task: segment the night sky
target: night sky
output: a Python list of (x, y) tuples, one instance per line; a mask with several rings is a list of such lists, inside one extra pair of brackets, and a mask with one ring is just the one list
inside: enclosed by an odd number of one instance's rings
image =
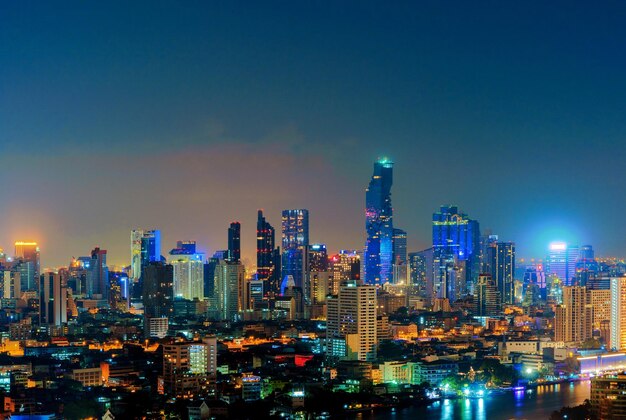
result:
[(395, 161), (393, 196), (395, 226), (408, 230), (410, 252), (429, 246), (431, 213), (444, 203), (455, 204), (503, 239), (517, 242), (518, 256), (543, 256), (551, 239), (593, 244), (599, 254), (626, 256), (626, 193), (626, 3), (528, 2), (230, 2), (54, 2), (0, 1), (0, 245), (12, 254), (15, 239), (39, 240), (44, 266), (67, 264), (71, 256), (85, 255), (96, 245), (109, 250), (109, 263), (128, 264), (130, 228), (161, 228), (166, 253), (178, 239), (195, 239), (206, 252), (226, 248), (228, 222), (241, 220), (244, 259), (254, 263), (256, 209), (265, 208), (267, 219), (279, 230), (282, 208), (309, 208), (312, 241), (326, 242), (331, 250), (364, 246), (364, 194), (376, 157), (384, 155)]

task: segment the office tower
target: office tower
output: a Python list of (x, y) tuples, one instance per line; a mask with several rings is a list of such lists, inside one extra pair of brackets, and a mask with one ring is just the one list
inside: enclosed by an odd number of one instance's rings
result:
[(608, 348), (622, 351), (626, 349), (626, 277), (614, 277), (610, 279), (611, 304), (610, 321), (610, 340)]
[(219, 260), (215, 268), (214, 277), (214, 297), (216, 305), (216, 313), (217, 319), (221, 320), (236, 321), (239, 317), (239, 312), (244, 309), (245, 295), (245, 271), (243, 266), (239, 263), (234, 263), (224, 260)]
[(552, 242), (549, 247), (549, 253), (547, 259), (547, 264), (548, 274), (557, 276), (562, 281), (565, 286), (571, 285), (576, 275), (576, 266), (580, 253), (578, 246), (567, 245), (565, 242)]
[(393, 260), (394, 264), (399, 264), (407, 265), (407, 232), (401, 229), (395, 228), (393, 230)]
[(394, 284), (407, 284), (409, 271), (407, 261), (407, 234), (404, 230), (393, 228), (393, 249), (392, 282)]
[(475, 316), (501, 316), (502, 312), (500, 292), (498, 290), (490, 274), (481, 274), (479, 277), (476, 288), (474, 300), (475, 308)]
[(592, 307), (588, 302), (587, 291), (585, 287), (577, 286), (565, 286), (562, 290), (563, 295), (562, 299), (563, 303), (556, 308), (554, 321), (555, 341), (559, 342), (574, 343), (581, 343), (592, 338), (593, 328), (592, 329), (593, 317)]
[(38, 277), (35, 276), (35, 264), (34, 262), (21, 259), (16, 259), (18, 260), (14, 260), (11, 271), (19, 274), (20, 288), (21, 292), (32, 291), (37, 291), (39, 284)]
[(131, 234), (130, 238), (131, 244), (130, 246), (131, 252), (130, 277), (133, 283), (135, 283), (139, 281), (141, 275), (142, 259), (141, 251), (142, 247), (142, 239), (145, 232), (141, 229), (135, 229), (131, 230)]
[(232, 222), (228, 230), (228, 261), (236, 263), (240, 262), (241, 254), (241, 226), (239, 222)]
[(39, 319), (40, 325), (59, 326), (67, 322), (67, 288), (62, 286), (61, 278), (58, 273), (46, 272), (40, 276), (39, 295)]
[(602, 321), (611, 319), (611, 291), (607, 290), (587, 289), (588, 296), (588, 300), (592, 307), (593, 311), (593, 318), (592, 325), (594, 330), (601, 330)]
[(296, 286), (305, 289), (305, 272), (307, 267), (307, 263), (309, 240), (309, 214), (308, 210), (302, 209), (284, 210), (282, 213), (282, 266), (281, 268), (283, 277), (292, 275)]
[(313, 244), (309, 246), (308, 253), (308, 271), (327, 271), (329, 263), (328, 258), (327, 250), (325, 244)]
[(576, 285), (581, 285), (585, 286), (594, 280), (598, 276), (600, 271), (598, 262), (595, 259), (594, 251), (591, 245), (585, 245), (580, 248), (579, 257), (576, 263), (575, 272), (575, 281)]
[(255, 280), (253, 279), (246, 282), (247, 286), (247, 296), (248, 302), (246, 306), (247, 309), (259, 309), (263, 308), (267, 300), (264, 301), (265, 291), (265, 282), (261, 280)]
[(174, 296), (180, 298), (191, 300), (197, 298), (201, 300), (205, 298), (204, 291), (205, 284), (204, 271), (204, 253), (196, 252), (196, 245), (195, 241), (177, 241), (177, 247), (171, 250), (169, 254), (168, 263), (172, 265), (173, 269), (173, 282)]
[(172, 265), (154, 261), (148, 263), (143, 269), (142, 280), (143, 282), (142, 297), (144, 309), (144, 334), (147, 338), (153, 336), (150, 326), (151, 319), (170, 319), (173, 313), (173, 269)]
[(37, 242), (17, 241), (15, 244), (15, 260), (21, 260), (31, 262), (33, 263), (34, 271), (34, 279), (39, 279), (40, 271), (40, 250), (38, 246)]
[[(538, 304), (540, 300), (546, 300), (546, 277), (541, 264), (527, 266), (523, 278), (524, 302), (528, 305), (534, 305)], [(526, 295), (530, 291), (532, 294), (527, 299)]]
[(463, 277), (458, 280), (463, 283), (461, 290), (465, 292), (471, 292), (472, 288), (478, 277), (480, 269), (480, 240), (479, 223), (475, 220), (470, 219), (466, 214), (460, 212), (456, 206), (441, 206), (439, 212), (433, 213), (433, 228), (432, 233), (434, 274), (433, 279), (434, 287), (434, 294), (438, 297), (443, 297), (441, 291), (451, 287), (446, 282), (445, 273), (450, 270), (450, 266), (461, 267)]
[(109, 271), (109, 283), (110, 287), (109, 298), (110, 307), (122, 311), (127, 311), (130, 303), (130, 280), (128, 274), (122, 271)]
[(109, 296), (109, 280), (108, 269), (106, 261), (107, 251), (97, 247), (92, 250), (86, 280), (87, 296), (92, 299), (97, 299), (108, 300)]
[(310, 273), (311, 295), (309, 299), (312, 305), (321, 304), (326, 303), (326, 298), (329, 293), (330, 281), (330, 273), (327, 271), (311, 271)]
[(293, 298), (294, 305), (294, 313), (292, 319), (304, 319), (304, 309), (305, 299), (309, 302), (309, 296), (304, 296), (302, 288), (296, 286), (292, 276), (286, 276), (287, 281), (282, 290), (283, 291), (282, 296), (286, 298)]
[(329, 259), (329, 270), (331, 274), (330, 278), (329, 291), (331, 294), (336, 295), (339, 293), (339, 288), (342, 283), (351, 280), (360, 280), (361, 262), (359, 254), (353, 250), (341, 250), (340, 253), (333, 256)]
[(161, 237), (160, 230), (149, 230), (144, 232), (141, 242), (141, 262), (144, 267), (151, 262), (161, 262)]
[(484, 234), (480, 236), (480, 268), (480, 273), (493, 273), (492, 265), (495, 259), (496, 245), (498, 241), (498, 235), (491, 234), (491, 230)]
[(3, 292), (2, 297), (6, 299), (19, 299), (21, 296), (21, 289), (20, 272), (8, 269), (0, 270), (0, 274), (2, 275), (3, 288)]
[(393, 181), (393, 163), (383, 157), (374, 163), (374, 172), (366, 192), (366, 221), (365, 225), (367, 238), (365, 246), (364, 264), (365, 284), (382, 284), (392, 281), (393, 247), (393, 211), (391, 203), (391, 189)]
[(215, 337), (208, 337), (199, 342), (178, 342), (163, 345), (163, 385), (165, 394), (179, 398), (191, 398), (208, 394), (213, 392), (213, 384), (217, 368), (216, 364), (217, 342)]
[(275, 246), (275, 229), (266, 221), (262, 210), (258, 210), (257, 227), (257, 279), (266, 282), (265, 289), (274, 293), (278, 293), (280, 286), (281, 274), (280, 265), (281, 261), (280, 254), (280, 248)]
[(492, 259), (490, 265), (491, 270), (491, 275), (500, 293), (503, 304), (516, 304), (516, 299), (514, 285), (515, 261), (515, 244), (512, 242), (498, 242), (494, 244), (488, 249), (495, 251), (491, 253)]
[(377, 334), (376, 295), (376, 287), (372, 285), (358, 285), (353, 281), (341, 286), (337, 297), (327, 299), (328, 310), (327, 323), (327, 343), (329, 356), (352, 360), (372, 361), (376, 359)]
[(420, 252), (408, 253), (409, 275), (409, 284), (412, 295), (426, 297), (427, 274), (430, 266), (432, 268), (432, 261), (429, 267), (426, 257)]

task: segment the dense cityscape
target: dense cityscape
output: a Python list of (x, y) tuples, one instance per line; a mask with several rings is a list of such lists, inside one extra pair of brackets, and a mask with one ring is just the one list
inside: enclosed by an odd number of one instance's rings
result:
[[(331, 254), (325, 243), (310, 243), (309, 211), (305, 209), (283, 210), (278, 233), (263, 210), (258, 210), (256, 238), (243, 236), (241, 223), (233, 222), (224, 229), (224, 249), (205, 254), (192, 238), (182, 238), (167, 252), (157, 228), (130, 231), (128, 266), (107, 266), (107, 250), (98, 246), (63, 267), (42, 269), (38, 243), (17, 240), (13, 254), (1, 252), (2, 334), (0, 387), (4, 400), (3, 418), (189, 418), (324, 418), (352, 413), (372, 415), (459, 400), (478, 401), (503, 395), (538, 392), (547, 387), (575, 383), (592, 388), (578, 415), (611, 418), (621, 415), (626, 376), (617, 375), (626, 365), (626, 328), (626, 262), (596, 257), (592, 246), (552, 242), (542, 260), (518, 261), (514, 241), (480, 229), (480, 224), (455, 206), (444, 205), (432, 214), (432, 246), (418, 252), (407, 251), (407, 232), (395, 226), (392, 202), (393, 162), (385, 158), (377, 160), (365, 194), (365, 247)], [(256, 265), (246, 267), (241, 260), (241, 242), (256, 241)]]

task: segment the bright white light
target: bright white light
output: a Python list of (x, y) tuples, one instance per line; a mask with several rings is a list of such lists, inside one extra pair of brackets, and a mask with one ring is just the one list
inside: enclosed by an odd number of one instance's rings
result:
[(565, 250), (567, 246), (566, 243), (562, 242), (551, 242), (549, 246), (550, 250), (558, 251)]

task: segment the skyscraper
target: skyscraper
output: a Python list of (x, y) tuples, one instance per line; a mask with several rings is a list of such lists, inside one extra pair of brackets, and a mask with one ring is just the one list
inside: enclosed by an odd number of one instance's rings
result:
[(491, 275), (501, 295), (502, 303), (507, 304), (516, 304), (516, 299), (514, 285), (515, 261), (515, 244), (512, 242), (497, 242), (489, 249), (494, 251), (492, 254), (492, 261), (490, 264), (491, 270)]
[(381, 284), (392, 281), (393, 247), (393, 211), (391, 203), (391, 189), (393, 181), (393, 163), (385, 158), (383, 158), (374, 163), (374, 172), (366, 192), (366, 202), (365, 211), (366, 221), (365, 225), (367, 238), (365, 246), (364, 264), (365, 280), (366, 284)]
[(372, 361), (376, 359), (377, 334), (376, 299), (376, 287), (372, 285), (358, 285), (353, 281), (341, 286), (337, 297), (327, 299), (328, 308), (327, 337), (328, 355), (345, 359)]
[(178, 241), (176, 248), (171, 250), (169, 254), (168, 263), (172, 265), (173, 269), (173, 282), (174, 296), (190, 300), (197, 298), (201, 300), (204, 298), (204, 253), (197, 252), (195, 241)]
[(97, 299), (108, 300), (109, 296), (109, 277), (107, 263), (106, 261), (107, 251), (97, 247), (92, 250), (86, 280), (87, 296), (93, 299)]
[(501, 301), (500, 294), (493, 280), (489, 274), (481, 274), (479, 277), (474, 298), (475, 306), (475, 316), (497, 316), (501, 315)]
[(173, 266), (159, 261), (160, 262), (150, 262), (144, 267), (142, 277), (143, 287), (144, 323), (144, 334), (147, 338), (153, 336), (150, 319), (168, 319), (172, 316), (173, 310)]
[(275, 247), (275, 229), (266, 221), (262, 210), (258, 210), (257, 229), (257, 279), (265, 282), (265, 289), (277, 294), (280, 287), (280, 249)]
[(149, 231), (144, 231), (141, 240), (141, 265), (143, 269), (146, 265), (151, 262), (161, 262), (161, 237), (160, 230), (147, 230)]
[(578, 246), (569, 245), (563, 242), (554, 242), (549, 245), (548, 263), (547, 264), (548, 274), (555, 275), (567, 286), (572, 284), (572, 282), (576, 275), (576, 264), (580, 255), (580, 252)]
[(407, 232), (401, 229), (393, 228), (393, 260), (394, 264), (398, 264), (407, 265)]
[(243, 310), (246, 297), (245, 271), (243, 265), (223, 260), (219, 260), (215, 268), (214, 277), (214, 297), (216, 305), (215, 309), (217, 319), (222, 320), (237, 321), (239, 312)]
[(562, 288), (563, 296), (563, 304), (556, 306), (554, 323), (555, 335), (555, 341), (559, 342), (574, 343), (581, 343), (591, 338), (593, 331), (593, 317), (592, 306), (588, 301), (588, 297), (586, 288), (581, 286), (566, 286)]
[(313, 244), (309, 246), (308, 253), (308, 271), (328, 271), (328, 258), (327, 249), (325, 244)]
[(59, 326), (67, 322), (67, 288), (62, 286), (61, 278), (58, 273), (46, 272), (40, 276), (39, 299), (40, 325)]
[(228, 230), (228, 260), (236, 263), (240, 261), (241, 255), (241, 224), (238, 222), (232, 222)]
[(475, 220), (470, 219), (466, 214), (459, 212), (457, 206), (440, 206), (440, 211), (433, 214), (433, 232), (432, 230), (434, 261), (434, 286), (435, 292), (449, 288), (449, 284), (441, 284), (446, 282), (445, 273), (450, 267), (454, 267), (456, 271), (463, 271), (463, 276), (460, 280), (462, 293), (470, 291), (478, 276), (480, 269), (480, 240), (479, 223)]
[(611, 301), (610, 318), (610, 342), (608, 348), (622, 351), (626, 349), (626, 277), (614, 277), (610, 279), (610, 297)]
[(40, 267), (40, 251), (37, 242), (21, 241), (17, 241), (15, 244), (15, 252), (14, 269), (20, 272), (21, 289), (22, 291), (37, 290), (39, 285)]
[(341, 250), (339, 254), (333, 256), (329, 259), (331, 276), (329, 280), (331, 284), (329, 286), (330, 292), (334, 295), (338, 295), (341, 284), (350, 280), (360, 280), (361, 264), (360, 258), (357, 252), (353, 250)]
[(294, 210), (284, 210), (282, 213), (282, 246), (283, 250), (282, 259), (282, 271), (281, 275), (284, 277), (291, 275), (293, 277), (296, 287), (304, 288), (305, 273), (307, 266), (307, 251), (309, 244), (309, 212), (305, 209), (296, 209)]

